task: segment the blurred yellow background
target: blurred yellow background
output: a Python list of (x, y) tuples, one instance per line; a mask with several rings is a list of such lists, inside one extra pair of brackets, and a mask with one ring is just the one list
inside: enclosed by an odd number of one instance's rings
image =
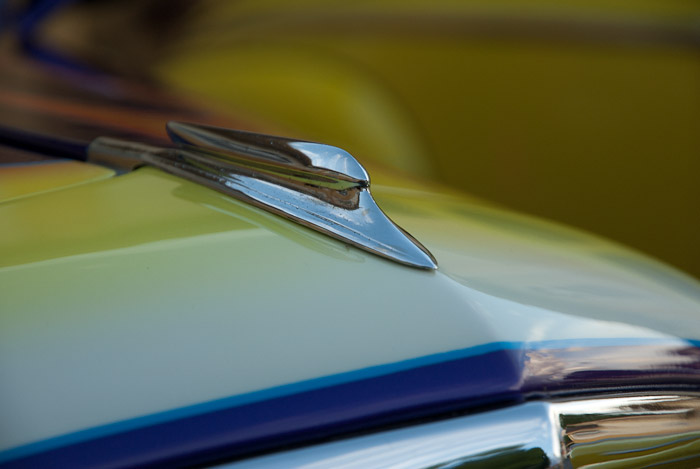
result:
[[(362, 161), (391, 166), (421, 178), (434, 177), (464, 191), (514, 209), (546, 217), (606, 236), (659, 258), (700, 278), (700, 63), (700, 2), (683, 0), (486, 2), (462, 1), (362, 1), (350, 2), (257, 0), (253, 1), (185, 3), (176, 27), (162, 28), (162, 34), (106, 39), (116, 34), (92, 31), (104, 58), (131, 42), (132, 69), (122, 63), (123, 73), (139, 74), (147, 69), (149, 76), (198, 97), (224, 111), (234, 110), (258, 128), (344, 147)], [(125, 25), (143, 21), (145, 7), (138, 3), (111, 2), (126, 16)], [(149, 40), (162, 46), (146, 47)]]

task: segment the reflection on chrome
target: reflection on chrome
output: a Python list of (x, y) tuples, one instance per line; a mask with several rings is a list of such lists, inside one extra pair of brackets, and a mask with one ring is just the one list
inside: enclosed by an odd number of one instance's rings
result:
[(152, 165), (170, 173), (207, 186), (383, 257), (411, 266), (427, 269), (438, 268), (435, 259), (426, 248), (395, 224), (380, 210), (369, 191), (369, 177), (363, 167), (349, 154), (341, 149), (327, 145), (259, 134), (170, 121), (166, 127), (175, 147), (159, 147), (133, 142), (101, 137), (92, 142), (88, 150), (88, 161), (127, 171), (144, 164)]
[(630, 396), (568, 401), (533, 402), (503, 409), (395, 430), (377, 433), (227, 464), (221, 467), (235, 469), (272, 468), (400, 468), (404, 469), (471, 468), (594, 468), (599, 469), (657, 467), (690, 468), (700, 467), (700, 395), (632, 395)]
[(696, 396), (676, 396), (664, 395), (609, 399), (597, 401), (562, 403), (553, 405), (563, 432), (562, 442), (566, 459), (571, 461), (573, 467), (620, 468), (662, 467), (685, 468), (700, 468), (700, 399)]

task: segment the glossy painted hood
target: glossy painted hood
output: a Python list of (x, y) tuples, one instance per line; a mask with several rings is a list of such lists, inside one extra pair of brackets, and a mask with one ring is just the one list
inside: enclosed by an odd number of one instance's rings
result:
[(697, 389), (700, 376), (700, 285), (682, 274), (608, 242), (565, 228), (505, 211), (465, 197), (401, 181), (372, 187), (381, 209), (434, 253), (440, 267), (436, 272), (412, 269), (364, 252), (203, 187), (151, 168), (142, 168), (128, 174), (84, 183), (0, 203), (0, 310), (0, 462), (19, 467), (80, 460), (86, 464), (138, 465), (185, 457), (194, 462), (241, 455), (290, 443), (428, 416), (557, 395), (628, 389)]

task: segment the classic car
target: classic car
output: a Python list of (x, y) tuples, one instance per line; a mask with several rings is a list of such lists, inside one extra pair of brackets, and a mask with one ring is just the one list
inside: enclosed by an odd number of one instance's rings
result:
[(21, 34), (2, 43), (0, 109), (0, 468), (89, 467), (399, 467), (403, 468), (700, 467), (700, 283), (683, 273), (615, 243), (577, 230), (510, 211), (429, 179), (405, 173), (399, 161), (355, 158), (329, 141), (317, 144), (246, 119), (246, 113), (222, 112), (154, 83), (86, 67), (37, 40), (33, 29), (48, 3), (38, 2), (19, 19)]

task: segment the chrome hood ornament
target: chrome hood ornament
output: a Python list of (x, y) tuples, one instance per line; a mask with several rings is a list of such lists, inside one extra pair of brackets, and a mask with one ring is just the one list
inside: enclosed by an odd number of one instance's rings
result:
[(436, 270), (438, 264), (428, 250), (389, 219), (376, 204), (369, 191), (370, 183), (368, 174), (355, 158), (340, 148), (322, 144), (240, 131), (178, 122), (169, 122), (166, 127), (174, 147), (160, 147), (104, 137), (93, 140), (88, 149), (88, 161), (128, 170), (144, 164), (152, 165), (173, 174), (204, 185), (380, 256), (414, 267)]

